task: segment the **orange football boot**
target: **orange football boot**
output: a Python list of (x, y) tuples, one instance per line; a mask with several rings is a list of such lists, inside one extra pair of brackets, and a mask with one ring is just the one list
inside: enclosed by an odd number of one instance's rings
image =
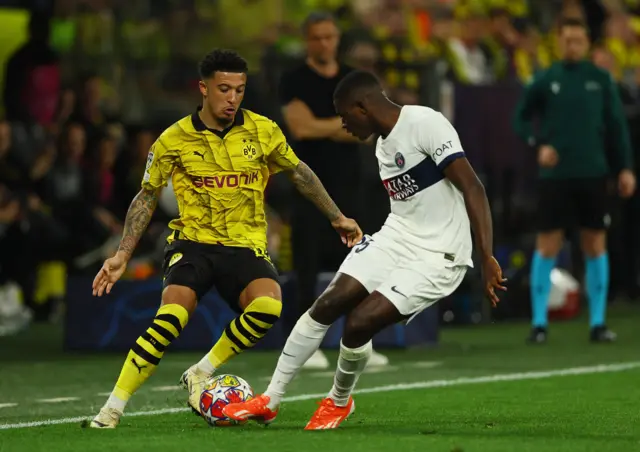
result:
[(355, 411), (355, 404), (353, 399), (350, 395), (347, 405), (343, 407), (336, 406), (335, 402), (330, 398), (326, 398), (319, 403), (320, 405), (305, 428), (305, 430), (335, 429)]
[(274, 421), (278, 413), (278, 410), (272, 410), (267, 406), (270, 400), (270, 397), (265, 395), (259, 395), (245, 402), (235, 403), (230, 403), (223, 408), (222, 413), (229, 418), (238, 421), (254, 420), (259, 423), (267, 425)]

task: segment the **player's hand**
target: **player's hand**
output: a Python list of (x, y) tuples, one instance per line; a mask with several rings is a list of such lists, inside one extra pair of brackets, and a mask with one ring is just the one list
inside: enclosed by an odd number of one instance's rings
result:
[(363, 234), (359, 226), (355, 220), (349, 218), (342, 216), (331, 223), (334, 228), (340, 235), (343, 243), (347, 245), (350, 248), (360, 242), (363, 236)]
[(106, 259), (102, 267), (94, 279), (93, 284), (93, 296), (102, 296), (105, 292), (109, 294), (114, 284), (122, 275), (126, 269), (127, 261), (124, 256), (117, 252), (113, 258)]
[(554, 147), (548, 145), (544, 145), (539, 148), (538, 153), (538, 164), (542, 167), (551, 168), (556, 166), (559, 159), (558, 154)]
[(507, 281), (507, 279), (503, 278), (501, 267), (495, 258), (492, 256), (485, 260), (482, 265), (483, 280), (485, 292), (492, 303), (494, 308), (500, 300), (496, 294), (496, 289), (503, 291), (508, 290), (504, 285)]
[(618, 187), (619, 193), (622, 198), (627, 198), (631, 197), (634, 193), (636, 188), (636, 179), (634, 173), (630, 170), (627, 169), (620, 172), (618, 179)]

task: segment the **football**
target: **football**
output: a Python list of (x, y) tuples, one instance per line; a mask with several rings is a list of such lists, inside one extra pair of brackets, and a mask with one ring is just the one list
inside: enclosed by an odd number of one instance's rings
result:
[(222, 409), (229, 403), (237, 403), (249, 400), (254, 396), (253, 391), (248, 382), (241, 378), (234, 375), (225, 374), (212, 377), (207, 383), (203, 392), (200, 398), (200, 411), (203, 418), (212, 426), (216, 427), (238, 425), (245, 422), (237, 422), (228, 418), (222, 413)]

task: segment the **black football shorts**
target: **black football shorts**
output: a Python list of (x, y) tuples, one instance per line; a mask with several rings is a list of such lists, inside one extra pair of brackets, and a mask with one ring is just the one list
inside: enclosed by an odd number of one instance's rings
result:
[(583, 179), (539, 179), (538, 201), (537, 210), (539, 231), (565, 230), (574, 228), (598, 230), (604, 230), (608, 228), (610, 222), (609, 205), (609, 198), (606, 178), (587, 178)]
[(205, 244), (179, 239), (167, 244), (165, 248), (165, 254), (163, 266), (164, 278), (163, 286), (176, 285), (186, 286), (195, 291), (198, 300), (214, 287), (219, 294), (235, 312), (241, 312), (239, 305), (239, 297), (241, 293), (252, 281), (262, 278), (268, 278), (278, 281), (278, 273), (274, 265), (265, 257), (259, 257), (252, 249), (211, 244)]

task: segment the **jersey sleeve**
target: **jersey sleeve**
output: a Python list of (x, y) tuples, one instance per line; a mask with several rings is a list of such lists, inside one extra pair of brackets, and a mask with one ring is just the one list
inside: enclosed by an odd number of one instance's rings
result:
[(454, 160), (465, 156), (458, 134), (452, 124), (440, 113), (436, 113), (431, 117), (425, 119), (424, 124), (417, 124), (419, 139), (419, 148), (433, 160), (440, 170), (443, 170)]
[(296, 168), (300, 162), (300, 161), (287, 141), (282, 131), (278, 125), (274, 123), (274, 127), (269, 144), (267, 160), (269, 170), (272, 175), (282, 171), (292, 170)]
[(177, 157), (177, 151), (171, 149), (171, 140), (168, 131), (165, 131), (154, 143), (151, 147), (148, 154), (146, 166), (141, 186), (143, 189), (152, 190), (166, 186), (173, 172)]
[(544, 89), (545, 84), (544, 73), (534, 76), (532, 81), (526, 86), (522, 95), (516, 107), (513, 119), (513, 127), (517, 135), (526, 143), (532, 147), (536, 147), (544, 143), (548, 137), (537, 135), (534, 126), (533, 121), (536, 116), (543, 113), (545, 100)]

